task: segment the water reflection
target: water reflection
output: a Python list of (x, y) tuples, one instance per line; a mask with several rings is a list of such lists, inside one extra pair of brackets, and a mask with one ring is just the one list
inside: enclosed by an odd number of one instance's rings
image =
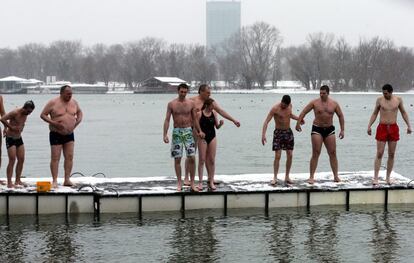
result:
[(274, 257), (276, 261), (283, 262), (291, 262), (295, 253), (295, 247), (293, 242), (295, 227), (291, 220), (293, 215), (282, 215), (272, 218), (271, 233), (268, 242), (270, 245), (270, 251), (271, 249), (270, 255)]
[(398, 258), (399, 246), (397, 238), (397, 232), (394, 228), (390, 223), (392, 219), (387, 211), (382, 214), (372, 214), (371, 216), (373, 221), (372, 238), (371, 244), (373, 249), (372, 257), (374, 262), (396, 262)]
[(330, 211), (329, 215), (321, 216), (316, 213), (309, 214), (307, 218), (309, 225), (309, 229), (307, 235), (307, 241), (305, 241), (305, 246), (307, 250), (309, 258), (318, 262), (339, 262), (340, 260), (337, 249), (338, 242), (337, 229), (337, 223), (340, 216), (339, 212), (334, 211)]
[(25, 240), (23, 231), (20, 229), (14, 229), (9, 226), (1, 227), (0, 236), (0, 262), (23, 262), (24, 254), (23, 242)]
[(214, 229), (215, 219), (211, 217), (207, 218), (203, 218), (185, 219), (177, 220), (174, 230), (170, 239), (169, 245), (174, 251), (168, 256), (168, 262), (212, 262), (218, 260), (219, 258), (217, 254), (217, 247), (218, 241), (217, 241)]

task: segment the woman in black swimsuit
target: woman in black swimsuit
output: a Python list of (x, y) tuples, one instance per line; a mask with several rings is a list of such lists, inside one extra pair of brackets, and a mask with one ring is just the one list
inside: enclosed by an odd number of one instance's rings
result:
[(198, 187), (201, 191), (203, 187), (202, 181), (204, 166), (205, 165), (207, 170), (209, 186), (213, 191), (217, 188), (214, 185), (215, 159), (217, 144), (215, 129), (219, 129), (225, 122), (222, 120), (218, 121), (217, 114), (214, 110), (213, 99), (207, 99), (204, 103), (202, 109), (198, 114), (198, 120), (200, 124), (201, 129), (205, 135), (205, 139), (198, 139), (199, 161), (198, 165), (199, 183)]

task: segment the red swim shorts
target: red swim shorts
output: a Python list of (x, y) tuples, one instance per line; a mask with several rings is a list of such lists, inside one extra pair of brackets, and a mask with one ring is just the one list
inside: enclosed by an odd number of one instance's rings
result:
[(399, 139), (399, 128), (397, 124), (396, 123), (392, 124), (382, 124), (380, 123), (377, 128), (376, 133), (376, 140), (381, 141), (398, 141)]

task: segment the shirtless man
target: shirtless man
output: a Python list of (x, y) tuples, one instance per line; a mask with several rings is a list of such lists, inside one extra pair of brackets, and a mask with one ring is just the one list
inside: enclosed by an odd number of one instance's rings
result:
[[(31, 114), (35, 107), (33, 101), (26, 101), (23, 107), (12, 111), (4, 115), (0, 120), (4, 124), (5, 128), (6, 142), (6, 146), (8, 154), (9, 162), (7, 168), (7, 187), (10, 188), (25, 186), (25, 184), (21, 181), (21, 177), (25, 155), (25, 150), (23, 141), (21, 135), (27, 119), (27, 116)], [(13, 170), (16, 159), (17, 156), (16, 173), (15, 183), (13, 185), (12, 180)]]
[(371, 127), (380, 112), (380, 121), (376, 131), (377, 151), (374, 166), (374, 174), (373, 185), (378, 185), (378, 176), (382, 158), (385, 148), (385, 146), (388, 142), (388, 156), (386, 176), (386, 183), (391, 185), (390, 175), (393, 169), (394, 159), (397, 143), (399, 139), (399, 128), (397, 124), (397, 118), (398, 110), (400, 110), (402, 116), (407, 126), (407, 134), (411, 134), (412, 130), (409, 121), (408, 115), (404, 108), (402, 98), (397, 96), (393, 95), (393, 87), (389, 84), (385, 84), (382, 88), (383, 96), (378, 98), (377, 98), (374, 111), (369, 121), (367, 131), (368, 135), (372, 135)]
[[(3, 98), (0, 94), (0, 117), (4, 116), (5, 114), (4, 104), (3, 102)], [(1, 158), (2, 153), (1, 149), (2, 144), (2, 140), (0, 140), (0, 168), (1, 166), (1, 159), (2, 157)], [(0, 185), (2, 185), (6, 184), (6, 182), (2, 180), (0, 180)], [(1, 127), (0, 129), (0, 135), (1, 133)]]
[(60, 96), (50, 100), (44, 108), (40, 116), (45, 122), (49, 123), (49, 127), (50, 131), (49, 135), (49, 139), (51, 147), (51, 160), (50, 167), (53, 180), (53, 187), (57, 188), (58, 185), (57, 180), (59, 163), (62, 151), (63, 149), (65, 176), (63, 186), (73, 186), (73, 184), (70, 180), (71, 173), (73, 165), (74, 145), (74, 130), (79, 125), (82, 120), (83, 114), (77, 101), (72, 98), (72, 88), (68, 85), (63, 85), (60, 90)]
[[(206, 84), (201, 84), (198, 91), (199, 95), (196, 96), (189, 99), (194, 102), (195, 106), (197, 112), (201, 111), (205, 101), (210, 98), (211, 94), (211, 87)], [(216, 112), (226, 119), (232, 122), (233, 122), (236, 127), (240, 127), (240, 122), (234, 118), (220, 107), (216, 101), (213, 102), (213, 107)], [(188, 162), (186, 159), (185, 168), (186, 168), (185, 175), (184, 183), (185, 185), (189, 185), (189, 177)], [(206, 161), (206, 167), (211, 167), (213, 166), (212, 162), (214, 162), (212, 156), (207, 156)]]
[(310, 162), (310, 177), (308, 180), (309, 185), (314, 183), (314, 175), (317, 167), (319, 155), (320, 155), (322, 144), (324, 144), (327, 150), (329, 157), (330, 164), (334, 177), (334, 182), (340, 182), (340, 179), (338, 175), (338, 163), (336, 155), (336, 149), (335, 128), (333, 125), (333, 117), (335, 112), (339, 119), (340, 129), (339, 138), (344, 139), (344, 116), (338, 103), (330, 98), (329, 97), (329, 87), (326, 85), (320, 87), (320, 98), (312, 100), (303, 110), (299, 116), (296, 126), (297, 131), (301, 132), (301, 128), (300, 125), (306, 114), (313, 110), (315, 117), (313, 123), (311, 135), (312, 147), (312, 156)]
[(286, 162), (285, 183), (287, 185), (293, 183), (289, 177), (292, 161), (293, 152), (294, 144), (294, 136), (292, 131), (290, 127), (290, 119), (298, 120), (298, 116), (292, 114), (292, 110), (291, 99), (289, 95), (283, 95), (281, 102), (273, 106), (269, 112), (263, 124), (262, 133), (262, 144), (265, 145), (267, 141), (266, 138), (266, 132), (268, 125), (272, 118), (274, 119), (275, 123), (275, 127), (273, 141), (273, 146), (272, 148), (275, 153), (275, 157), (273, 165), (274, 169), (274, 177), (272, 181), (271, 180), (271, 185), (275, 186), (277, 183), (277, 176), (279, 168), (279, 162), (282, 154), (282, 150), (286, 151), (287, 158)]
[(166, 116), (163, 127), (163, 140), (165, 143), (169, 143), (169, 139), (167, 134), (169, 127), (171, 115), (172, 114), (174, 130), (173, 128), (171, 147), (171, 157), (174, 158), (174, 165), (177, 178), (177, 191), (181, 191), (182, 187), (181, 176), (181, 159), (183, 155), (183, 151), (185, 148), (187, 158), (189, 161), (189, 165), (188, 163), (191, 178), (190, 185), (192, 191), (198, 191), (198, 190), (194, 183), (195, 173), (195, 141), (193, 135), (193, 131), (192, 127), (195, 127), (197, 132), (200, 137), (204, 138), (204, 133), (201, 132), (200, 126), (196, 119), (196, 111), (194, 103), (192, 100), (186, 98), (189, 88), (185, 83), (178, 85), (178, 97), (168, 103), (167, 108)]

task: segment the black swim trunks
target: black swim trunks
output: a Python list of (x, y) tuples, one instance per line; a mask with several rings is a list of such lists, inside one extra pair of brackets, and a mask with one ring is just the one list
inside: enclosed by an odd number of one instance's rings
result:
[(74, 133), (69, 134), (67, 135), (63, 135), (56, 132), (51, 131), (49, 134), (49, 137), (50, 145), (62, 145), (68, 143), (72, 141), (74, 141)]
[(20, 137), (21, 138), (6, 137), (6, 147), (7, 149), (13, 146), (17, 146), (15, 147), (17, 148), (24, 144), (22, 138)]
[(294, 136), (292, 131), (290, 128), (285, 130), (277, 129), (274, 130), (273, 145), (273, 151), (282, 150), (293, 150), (294, 148)]
[(321, 135), (323, 139), (324, 139), (329, 136), (335, 134), (335, 126), (331, 125), (333, 126), (325, 127), (321, 127), (313, 125), (311, 135), (316, 134)]

